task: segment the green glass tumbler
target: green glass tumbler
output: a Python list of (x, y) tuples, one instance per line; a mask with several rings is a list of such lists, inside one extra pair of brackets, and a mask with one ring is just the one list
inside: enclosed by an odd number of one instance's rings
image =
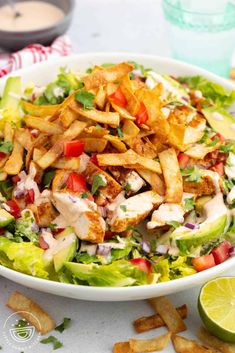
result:
[(235, 0), (162, 0), (164, 13), (167, 23), (170, 45), (173, 57), (180, 60), (202, 67), (210, 71), (222, 76), (228, 77), (233, 53), (235, 46)]

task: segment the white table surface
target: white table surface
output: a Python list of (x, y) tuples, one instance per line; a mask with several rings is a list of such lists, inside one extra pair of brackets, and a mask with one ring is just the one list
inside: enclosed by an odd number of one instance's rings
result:
[[(165, 56), (170, 55), (164, 28), (164, 23), (159, 0), (77, 0), (77, 4), (73, 23), (69, 32), (76, 52), (113, 51), (124, 51), (154, 54)], [(52, 315), (59, 324), (64, 317), (70, 317), (72, 321), (71, 327), (62, 334), (53, 332), (64, 344), (63, 348), (59, 349), (59, 353), (111, 353), (113, 342), (124, 341), (136, 335), (132, 328), (131, 322), (140, 316), (150, 315), (152, 311), (146, 302), (142, 301), (118, 303), (104, 303), (84, 302), (50, 295), (32, 290), (8, 281), (0, 276), (0, 345), (3, 353), (13, 353), (18, 351), (7, 345), (2, 335), (2, 327), (5, 321), (11, 313), (5, 306), (7, 298), (13, 291), (18, 290), (36, 301)], [(200, 324), (200, 320), (196, 308), (196, 299), (199, 291), (198, 287), (192, 290), (182, 292), (171, 297), (176, 305), (185, 303), (189, 304), (190, 314), (186, 321), (189, 329), (186, 334), (188, 337), (193, 336)], [(43, 345), (39, 343), (34, 347), (24, 352), (46, 353), (53, 351), (50, 345)], [(163, 333), (164, 329), (159, 329), (140, 336), (146, 338)], [(169, 353), (174, 351), (170, 346), (163, 351)]]

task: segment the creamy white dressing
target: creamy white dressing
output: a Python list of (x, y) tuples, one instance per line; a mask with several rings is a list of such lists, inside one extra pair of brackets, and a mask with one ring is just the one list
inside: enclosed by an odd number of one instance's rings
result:
[(0, 8), (0, 29), (7, 31), (27, 31), (36, 30), (53, 26), (53, 25), (61, 20), (65, 15), (63, 11), (58, 7), (54, 5), (47, 2), (41, 1), (35, 1), (24, 1), (16, 2), (15, 6), (15, 10), (19, 12), (22, 16), (15, 17), (12, 9), (9, 5), (5, 5)]
[(221, 193), (220, 182), (220, 175), (216, 172), (209, 170), (201, 170), (202, 175), (205, 176), (209, 176), (212, 180), (215, 188), (215, 192), (217, 193)]
[(99, 174), (99, 176), (102, 180), (105, 185), (107, 185), (107, 180), (105, 176), (101, 174)]
[(168, 118), (170, 114), (171, 110), (170, 109), (166, 107), (162, 107), (161, 110), (161, 111), (166, 118)]
[(122, 219), (131, 218), (135, 218), (140, 215), (151, 211), (153, 207), (154, 204), (159, 202), (159, 195), (157, 200), (154, 196), (154, 192), (148, 191), (134, 196), (127, 199), (116, 207), (110, 220), (109, 221), (110, 224), (113, 224), (117, 218), (121, 220)]
[(229, 179), (231, 179), (235, 178), (235, 155), (231, 152), (230, 151), (225, 167), (225, 173)]
[(93, 245), (88, 244), (84, 244), (82, 241), (81, 246), (79, 252), (86, 252), (90, 255), (92, 255), (96, 254), (97, 246), (96, 244), (91, 244)]
[(233, 131), (235, 131), (235, 124), (231, 124), (230, 126)]
[(76, 237), (74, 233), (67, 234), (62, 237), (58, 238), (60, 239), (55, 239), (52, 234), (46, 231), (43, 231), (41, 235), (49, 247), (46, 251), (45, 249), (43, 256), (45, 260), (51, 260), (55, 254), (56, 254), (60, 251), (68, 247), (75, 241)]
[(53, 89), (53, 93), (55, 97), (64, 97), (64, 90), (60, 87), (56, 87)]
[(198, 98), (199, 99), (203, 97), (202, 92), (199, 90), (195, 90), (194, 93), (195, 98)]
[(107, 205), (106, 208), (108, 211), (113, 212), (120, 204), (126, 200), (125, 196), (125, 192), (123, 191), (121, 192), (117, 195), (117, 196), (113, 201), (113, 202)]
[(33, 164), (31, 162), (28, 176), (24, 171), (23, 171), (19, 173), (20, 180), (21, 181), (17, 182), (16, 189), (14, 192), (14, 195), (18, 193), (20, 193), (24, 194), (25, 191), (33, 189), (34, 193), (34, 200), (36, 201), (40, 196), (40, 192), (37, 183), (32, 179), (34, 178), (36, 174), (36, 170)]
[(134, 194), (135, 193), (141, 189), (145, 184), (144, 180), (134, 171), (132, 171), (127, 175), (126, 184), (127, 182), (130, 186), (130, 192), (131, 190)]
[(223, 121), (224, 120), (224, 116), (218, 112), (213, 112), (211, 115), (213, 119), (217, 120), (218, 121)]
[(202, 223), (204, 224), (211, 223), (219, 217), (223, 215), (225, 215), (229, 216), (229, 211), (225, 204), (224, 203), (223, 194), (220, 192), (219, 192), (210, 200), (203, 206), (203, 210), (205, 214), (205, 218), (206, 218), (205, 222)]
[(178, 204), (168, 203), (166, 203), (161, 205), (158, 209), (153, 212), (152, 216), (151, 221), (147, 223), (147, 228), (150, 229), (163, 226), (167, 224), (167, 222), (176, 221), (180, 223), (184, 223), (184, 214), (185, 212), (182, 206)]
[(235, 198), (235, 186), (233, 186), (233, 187), (230, 192), (229, 192), (227, 196), (227, 200), (228, 204), (232, 204), (234, 202)]

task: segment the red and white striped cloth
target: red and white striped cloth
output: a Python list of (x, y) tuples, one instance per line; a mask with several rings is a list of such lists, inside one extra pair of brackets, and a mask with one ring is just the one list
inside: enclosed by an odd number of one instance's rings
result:
[(51, 59), (57, 57), (70, 55), (73, 51), (71, 42), (68, 36), (65, 35), (57, 38), (52, 44), (51, 46), (46, 47), (42, 45), (38, 44), (32, 44), (17, 52), (12, 54), (0, 54), (0, 78), (7, 74), (15, 70), (26, 67), (35, 63)]

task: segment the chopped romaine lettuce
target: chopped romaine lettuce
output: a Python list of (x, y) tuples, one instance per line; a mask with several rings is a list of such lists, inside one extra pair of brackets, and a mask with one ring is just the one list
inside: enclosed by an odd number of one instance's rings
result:
[(17, 237), (26, 238), (30, 241), (34, 243), (37, 243), (38, 241), (38, 235), (35, 231), (35, 220), (33, 214), (31, 210), (25, 209), (27, 210), (22, 211), (22, 214), (20, 218), (16, 220), (15, 227), (15, 236)]
[(34, 243), (28, 242), (16, 243), (4, 237), (0, 237), (0, 254), (4, 254), (7, 258), (7, 259), (0, 255), (0, 263), (4, 265), (8, 264), (8, 266), (17, 271), (42, 278), (48, 278), (49, 276), (48, 272), (45, 269), (44, 264), (42, 258), (43, 250), (33, 244)]
[(180, 256), (176, 259), (175, 259), (168, 258), (170, 259), (164, 259), (158, 262), (155, 266), (155, 271), (161, 274), (160, 279), (159, 277), (159, 282), (163, 282), (183, 277), (191, 275), (197, 272), (193, 269), (193, 267), (187, 262), (189, 262), (187, 257)]

